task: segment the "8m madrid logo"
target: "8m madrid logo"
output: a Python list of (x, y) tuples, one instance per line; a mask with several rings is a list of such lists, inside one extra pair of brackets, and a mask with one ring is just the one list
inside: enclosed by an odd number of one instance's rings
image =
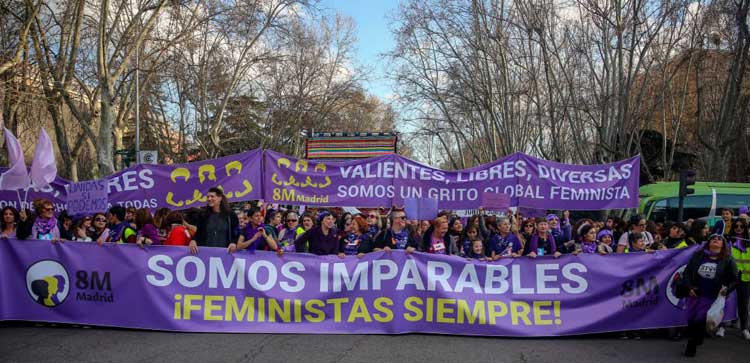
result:
[(41, 260), (30, 266), (26, 273), (26, 285), (28, 293), (33, 300), (42, 305), (48, 307), (54, 307), (63, 303), (68, 295), (70, 288), (70, 281), (68, 273), (64, 266), (58, 262), (53, 260)]

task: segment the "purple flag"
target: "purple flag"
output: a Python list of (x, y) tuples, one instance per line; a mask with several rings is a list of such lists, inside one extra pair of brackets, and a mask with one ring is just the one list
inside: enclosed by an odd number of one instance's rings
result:
[(54, 181), (57, 175), (57, 171), (52, 142), (43, 127), (40, 131), (39, 137), (31, 167), (30, 177), (36, 187), (39, 188), (45, 187)]
[(6, 147), (8, 151), (9, 159), (9, 169), (0, 176), (0, 189), (5, 190), (16, 190), (26, 188), (30, 183), (30, 179), (24, 158), (23, 151), (19, 142), (15, 136), (6, 127), (4, 130)]
[(502, 211), (506, 211), (511, 204), (511, 199), (509, 195), (504, 193), (484, 192), (482, 195), (483, 208), (487, 210)]

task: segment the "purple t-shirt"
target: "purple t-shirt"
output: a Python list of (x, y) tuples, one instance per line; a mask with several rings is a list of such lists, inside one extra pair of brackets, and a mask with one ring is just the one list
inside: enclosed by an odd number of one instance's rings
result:
[(159, 232), (155, 225), (151, 224), (145, 224), (138, 233), (138, 236), (150, 239), (154, 245), (160, 245), (162, 242), (159, 237)]
[[(255, 237), (256, 233), (265, 229), (265, 226), (262, 224), (258, 226), (253, 227), (251, 223), (249, 223), (242, 229), (242, 233), (244, 237), (246, 242), (251, 240)], [(265, 239), (262, 237), (260, 237), (246, 248), (248, 251), (263, 250), (265, 246)]]

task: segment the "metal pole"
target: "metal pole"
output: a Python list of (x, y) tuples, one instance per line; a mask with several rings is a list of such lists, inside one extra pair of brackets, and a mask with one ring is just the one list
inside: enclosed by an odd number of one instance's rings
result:
[[(136, 62), (135, 79), (136, 84), (135, 93), (135, 121), (136, 125), (135, 134), (135, 152), (136, 164), (140, 163), (140, 109), (139, 105), (140, 103), (139, 80), (139, 70), (140, 66), (139, 61), (140, 46), (136, 50), (135, 58)], [(138, 20), (139, 24), (138, 28), (140, 32), (140, 15)]]

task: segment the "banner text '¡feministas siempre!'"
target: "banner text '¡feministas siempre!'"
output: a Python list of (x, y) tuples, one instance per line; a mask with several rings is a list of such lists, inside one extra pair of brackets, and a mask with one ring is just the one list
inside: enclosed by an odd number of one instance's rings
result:
[(225, 249), (201, 248), (197, 255), (189, 255), (186, 248), (155, 246), (141, 250), (135, 246), (114, 244), (101, 247), (90, 243), (51, 244), (45, 241), (6, 241), (0, 242), (0, 262), (4, 270), (0, 277), (0, 293), (5, 297), (0, 309), (1, 320), (28, 320), (179, 331), (208, 332), (321, 333), (350, 334), (372, 333), (387, 334), (415, 332), (499, 336), (555, 336), (685, 325), (684, 301), (675, 297), (673, 283), (695, 249), (660, 251), (652, 254), (598, 255), (505, 259), (491, 263), (418, 253), (407, 255), (400, 251), (371, 253), (363, 258), (288, 254), (280, 258), (269, 252), (227, 254)]
[(396, 155), (390, 155), (354, 161), (333, 162), (298, 159), (270, 151), (264, 151), (264, 199), (275, 203), (303, 205), (381, 207), (402, 206), (406, 198), (429, 198), (438, 200), (439, 209), (472, 209), (482, 205), (485, 193), (502, 193), (511, 196), (511, 205), (545, 209), (566, 209), (593, 210), (637, 207), (640, 158), (635, 157), (615, 163), (598, 165), (573, 165), (550, 162), (519, 153), (474, 168), (455, 171), (446, 171), (430, 167)]

